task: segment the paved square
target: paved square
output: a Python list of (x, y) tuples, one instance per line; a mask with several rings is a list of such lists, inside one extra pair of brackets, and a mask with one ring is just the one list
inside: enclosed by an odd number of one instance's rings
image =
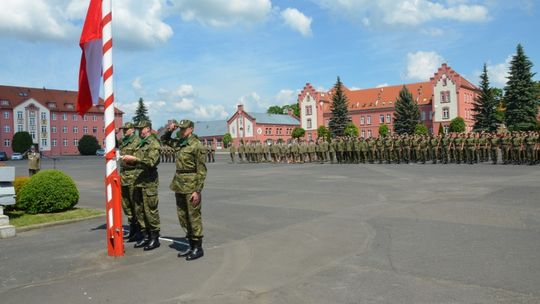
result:
[[(203, 196), (203, 220), (205, 227), (205, 257), (192, 263), (176, 257), (178, 245), (163, 240), (161, 248), (146, 253), (127, 244), (125, 258), (106, 257), (104, 218), (21, 233), (15, 239), (0, 240), (0, 298), (2, 303), (443, 303), (540, 303), (540, 167), (491, 165), (319, 165), (228, 164), (226, 155), (220, 154), (216, 163), (208, 164), (209, 172)], [(74, 177), (81, 193), (80, 206), (104, 208), (103, 186), (104, 160), (93, 157), (67, 157), (57, 161), (55, 166)], [(176, 218), (174, 196), (167, 188), (175, 168), (173, 164), (160, 164), (160, 210), (163, 237), (179, 239), (183, 236)], [(8, 162), (16, 165), (18, 174), (26, 174), (26, 162)], [(44, 160), (43, 169), (52, 167), (52, 160)]]

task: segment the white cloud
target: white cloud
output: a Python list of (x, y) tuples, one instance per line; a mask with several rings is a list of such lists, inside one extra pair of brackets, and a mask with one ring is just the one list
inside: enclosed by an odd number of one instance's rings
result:
[(255, 92), (250, 93), (250, 94), (242, 96), (239, 98), (237, 103), (240, 104), (244, 105), (244, 109), (247, 111), (258, 112), (266, 112), (266, 111), (270, 105), (269, 103), (263, 101), (259, 95)]
[(282, 89), (276, 94), (274, 98), (276, 102), (276, 105), (281, 105), (296, 104), (299, 91), (299, 90), (294, 91), (286, 89)]
[(193, 112), (193, 113), (196, 119), (224, 119), (228, 118), (229, 114), (225, 109), (223, 105), (199, 105)]
[[(512, 54), (507, 57), (504, 62), (492, 64), (488, 62), (487, 65), (488, 75), (491, 86), (503, 88), (506, 84), (507, 78), (509, 75), (509, 71), (510, 63), (514, 55)], [(482, 71), (478, 70), (474, 72), (475, 80), (479, 81)]]
[(383, 83), (378, 85), (377, 84), (376, 88), (380, 88), (389, 86), (389, 84), (387, 83)]
[(287, 8), (281, 12), (281, 16), (284, 20), (285, 24), (294, 30), (300, 32), (304, 37), (308, 37), (312, 35), (311, 25), (312, 21), (312, 18), (308, 17), (298, 10), (294, 8)]
[(437, 70), (441, 65), (441, 64), (445, 62), (444, 58), (435, 52), (429, 52), (420, 51), (413, 53), (407, 53), (407, 70), (405, 76), (406, 79), (410, 80), (414, 80), (427, 81)]
[(487, 7), (479, 4), (469, 4), (469, 1), (447, 1), (446, 5), (437, 1), (423, 0), (380, 0), (376, 1), (368, 0), (312, 0), (321, 7), (341, 16), (344, 12), (351, 19), (355, 21), (360, 22), (365, 26), (379, 25), (400, 26), (404, 25), (411, 26), (416, 26), (427, 22), (439, 20), (453, 20), (463, 22), (484, 22), (489, 20), (489, 13)]
[[(2, 0), (2, 8), (0, 12), (0, 36), (13, 36), (20, 40), (35, 41), (68, 41), (74, 43), (78, 41), (84, 19), (88, 8), (88, 1), (78, 0)], [(131, 1), (127, 0), (114, 0), (113, 5), (113, 30), (115, 45), (124, 48), (150, 48), (166, 42), (173, 34), (172, 28), (162, 21), (164, 12), (161, 0)]]
[(420, 32), (425, 35), (433, 37), (438, 37), (443, 35), (444, 33), (444, 31), (442, 29), (438, 28), (423, 28), (425, 29), (421, 29)]
[(189, 0), (168, 0), (173, 4), (174, 10), (180, 13), (182, 20), (187, 21), (196, 21), (202, 24), (217, 27), (224, 27), (239, 24), (253, 24), (266, 20), (272, 11), (272, 5), (270, 0), (226, 0), (199, 0), (195, 1)]
[(140, 77), (136, 77), (132, 82), (131, 84), (134, 90), (139, 91), (141, 91), (143, 88), (141, 81), (141, 79)]

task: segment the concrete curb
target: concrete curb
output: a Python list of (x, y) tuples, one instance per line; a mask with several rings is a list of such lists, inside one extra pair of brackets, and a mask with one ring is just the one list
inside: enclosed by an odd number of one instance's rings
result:
[(63, 220), (59, 221), (40, 224), (33, 225), (22, 227), (16, 227), (16, 231), (17, 233), (24, 232), (32, 230), (45, 228), (50, 227), (64, 225), (79, 222), (96, 218), (100, 217), (104, 217), (105, 219), (105, 214), (101, 214), (103, 215), (95, 215), (87, 217), (75, 219)]

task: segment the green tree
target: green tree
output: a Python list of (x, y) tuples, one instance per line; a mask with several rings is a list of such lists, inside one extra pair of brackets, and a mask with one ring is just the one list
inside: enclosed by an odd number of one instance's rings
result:
[(380, 125), (378, 130), (379, 136), (384, 137), (388, 136), (389, 134), (389, 129), (388, 125), (384, 124)]
[(232, 137), (230, 133), (225, 133), (223, 137), (223, 141), (224, 147), (229, 147), (229, 145), (232, 141)]
[(416, 127), (420, 120), (420, 111), (418, 105), (414, 100), (412, 95), (408, 89), (404, 85), (400, 92), (395, 104), (394, 123), (394, 131), (399, 134), (411, 134), (415, 131)]
[(421, 123), (417, 123), (414, 130), (414, 134), (419, 135), (428, 135), (429, 132), (428, 129), (426, 125)]
[(338, 75), (337, 81), (334, 87), (334, 92), (332, 96), (332, 104), (331, 109), (332, 115), (330, 119), (329, 126), (330, 131), (333, 136), (340, 136), (344, 135), (345, 128), (349, 122), (348, 106), (348, 102), (347, 98), (344, 93), (342, 89), (343, 85)]
[(138, 102), (138, 105), (136, 110), (135, 115), (133, 118), (133, 122), (137, 125), (140, 121), (150, 121), (150, 119), (148, 115), (148, 110), (145, 105), (143, 99), (144, 98), (140, 98)]
[(465, 130), (466, 125), (464, 119), (460, 117), (455, 117), (457, 118), (452, 119), (449, 126), (449, 132), (461, 133), (466, 131)]
[(23, 153), (29, 150), (33, 143), (32, 137), (29, 133), (25, 131), (20, 131), (22, 132), (16, 132), (13, 137), (12, 142), (12, 148), (13, 152)]
[(305, 134), (305, 130), (303, 128), (299, 127), (295, 127), (292, 131), (292, 137), (295, 138), (299, 138), (304, 136)]
[(319, 126), (317, 130), (317, 134), (318, 138), (325, 138), (323, 139), (328, 140), (332, 137), (331, 136), (330, 132), (326, 126), (322, 125), (320, 126)]
[(496, 101), (493, 95), (493, 91), (490, 87), (487, 66), (484, 62), (483, 71), (480, 77), (480, 94), (475, 98), (473, 107), (475, 123), (473, 129), (476, 131), (495, 131), (497, 128), (496, 112), (497, 106)]
[(78, 144), (78, 149), (81, 155), (95, 155), (97, 150), (101, 148), (100, 147), (97, 138), (91, 135), (83, 135), (79, 141)]
[(283, 108), (279, 106), (275, 105), (274, 106), (270, 106), (267, 110), (267, 113), (270, 114), (283, 114)]
[(442, 124), (439, 124), (438, 133), (438, 135), (443, 135), (444, 133), (444, 128)]
[(346, 126), (343, 132), (343, 133), (345, 136), (358, 137), (359, 133), (359, 131), (356, 125), (355, 125), (351, 122), (349, 122)]
[(536, 73), (531, 73), (532, 63), (525, 54), (522, 45), (518, 43), (516, 55), (514, 55), (510, 64), (508, 81), (505, 90), (505, 101), (506, 107), (505, 118), (507, 127), (511, 130), (531, 130), (535, 128), (536, 124), (536, 117), (538, 109), (538, 99), (535, 82), (532, 79)]
[(293, 110), (293, 114), (297, 117), (300, 117), (300, 110), (299, 105), (297, 102), (296, 104), (286, 105), (285, 104), (282, 108), (282, 113), (287, 113), (289, 108)]

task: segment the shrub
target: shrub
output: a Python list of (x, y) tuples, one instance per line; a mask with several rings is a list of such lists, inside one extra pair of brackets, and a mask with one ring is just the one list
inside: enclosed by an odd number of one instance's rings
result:
[(351, 122), (349, 122), (346, 126), (343, 132), (345, 136), (358, 137), (359, 133), (359, 131), (357, 127)]
[(304, 136), (305, 134), (305, 130), (303, 128), (299, 127), (295, 127), (292, 131), (292, 137), (295, 138), (299, 138)]
[(100, 147), (97, 138), (91, 135), (83, 135), (79, 141), (78, 145), (78, 149), (81, 155), (95, 155), (97, 150), (101, 148)]
[(229, 147), (229, 146), (232, 141), (232, 137), (230, 133), (226, 133), (223, 137), (223, 143), (224, 147)]
[(460, 133), (465, 132), (465, 127), (466, 127), (464, 119), (460, 117), (457, 117), (450, 121), (449, 130), (451, 132)]
[(388, 125), (384, 124), (383, 124), (379, 126), (379, 136), (384, 137), (388, 136), (389, 134), (389, 129)]
[(31, 137), (30, 133), (26, 132), (27, 131), (22, 131), (20, 132), (16, 132), (13, 137), (12, 142), (12, 148), (13, 152), (23, 153), (29, 150), (33, 143), (32, 137)]
[(56, 212), (71, 209), (76, 205), (79, 199), (79, 193), (77, 188), (71, 177), (58, 170), (43, 170), (36, 174), (21, 188), (18, 203), (21, 209), (31, 214)]
[(421, 123), (420, 123), (416, 125), (415, 129), (414, 134), (419, 135), (428, 135), (428, 131), (429, 133), (427, 126)]

